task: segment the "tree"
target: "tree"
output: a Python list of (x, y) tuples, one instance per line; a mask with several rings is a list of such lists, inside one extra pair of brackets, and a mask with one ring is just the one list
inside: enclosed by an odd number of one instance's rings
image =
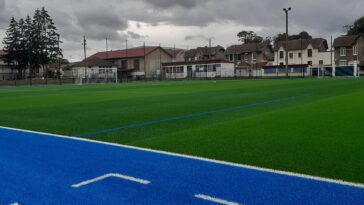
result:
[(351, 25), (344, 26), (345, 30), (346, 28), (347, 35), (355, 35), (364, 34), (364, 16), (358, 19)]
[[(298, 34), (290, 35), (288, 38), (288, 40), (292, 40), (305, 39), (312, 39), (312, 37), (308, 32), (304, 31), (303, 31)], [(274, 41), (277, 42), (285, 41), (286, 39), (286, 34), (284, 34), (280, 33), (279, 35), (278, 33), (276, 37), (274, 37)]]
[[(4, 49), (7, 54), (5, 59), (9, 64), (12, 63), (16, 64), (19, 70), (19, 74), (25, 73), (26, 68), (30, 68), (30, 73), (33, 77), (37, 69), (38, 71), (41, 67), (45, 68), (49, 63), (57, 62), (59, 58), (62, 58), (62, 51), (59, 47), (59, 35), (52, 19), (44, 7), (41, 9), (37, 9), (34, 14), (33, 18), (27, 16), (25, 20), (21, 18), (18, 23), (14, 18), (12, 18), (8, 29), (6, 33), (6, 37), (4, 38), (3, 43), (5, 45)], [(43, 73), (46, 73), (45, 69)]]
[(9, 64), (14, 63), (17, 59), (19, 47), (19, 41), (20, 37), (19, 28), (18, 22), (16, 21), (14, 17), (12, 17), (10, 22), (9, 27), (6, 32), (6, 36), (3, 41), (4, 46), (4, 50), (7, 54), (5, 57), (5, 62)]
[(260, 43), (264, 41), (263, 37), (257, 35), (255, 32), (251, 31), (242, 31), (240, 32), (239, 32), (237, 36), (238, 36), (239, 40), (240, 41), (244, 43), (244, 44), (253, 43)]

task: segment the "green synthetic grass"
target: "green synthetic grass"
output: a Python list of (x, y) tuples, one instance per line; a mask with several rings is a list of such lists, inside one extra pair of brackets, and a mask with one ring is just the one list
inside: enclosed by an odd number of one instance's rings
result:
[[(233, 111), (227, 111), (127, 129), (119, 131), (87, 136), (87, 138), (186, 154), (263, 167), (355, 182), (364, 183), (364, 79), (303, 79), (295, 80), (218, 81), (171, 82), (118, 85), (102, 85), (0, 89), (0, 125), (5, 126), (72, 136), (107, 129), (205, 112), (247, 105), (257, 105)], [(288, 99), (287, 98), (304, 94), (310, 95)], [(262, 103), (280, 99), (287, 99), (270, 103)]]

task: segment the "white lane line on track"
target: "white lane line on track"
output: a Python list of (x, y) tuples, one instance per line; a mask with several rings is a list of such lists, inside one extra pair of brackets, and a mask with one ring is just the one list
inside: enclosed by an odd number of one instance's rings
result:
[(243, 205), (245, 204), (240, 204), (236, 202), (233, 202), (222, 199), (217, 198), (201, 194), (196, 194), (195, 197), (196, 198), (212, 202), (219, 204), (226, 205)]
[(77, 184), (72, 185), (73, 188), (79, 188), (96, 182), (104, 180), (108, 178), (117, 178), (129, 181), (135, 182), (140, 184), (147, 185), (151, 183), (150, 181), (136, 178), (134, 177), (124, 175), (115, 173), (110, 173), (96, 178), (81, 182)]

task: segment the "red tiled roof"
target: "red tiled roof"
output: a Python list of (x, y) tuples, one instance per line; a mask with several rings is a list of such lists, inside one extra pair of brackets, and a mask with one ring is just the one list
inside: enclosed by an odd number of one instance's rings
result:
[(188, 61), (176, 62), (162, 63), (163, 66), (174, 66), (187, 65), (191, 65), (206, 64), (223, 63), (229, 63), (233, 64), (232, 63), (226, 60), (220, 59), (215, 59), (213, 60), (209, 60), (193, 61)]
[[(93, 56), (86, 59), (86, 66), (116, 66), (116, 65), (106, 60), (99, 58), (97, 56)], [(77, 63), (73, 66), (76, 67), (84, 67), (85, 65), (85, 61), (82, 61)]]
[[(147, 55), (160, 48), (160, 47), (139, 47), (135, 48), (132, 48), (124, 50), (120, 50), (105, 52), (100, 52), (93, 55), (90, 57), (97, 57), (103, 59), (113, 59), (130, 58), (143, 57)], [(171, 55), (168, 52), (163, 49), (161, 50), (164, 50), (167, 54)]]

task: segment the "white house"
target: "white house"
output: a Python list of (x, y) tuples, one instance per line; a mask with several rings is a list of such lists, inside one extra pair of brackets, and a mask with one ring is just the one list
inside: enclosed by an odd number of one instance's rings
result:
[[(312, 39), (292, 40), (288, 41), (288, 65), (308, 65), (312, 67), (316, 67), (331, 66), (334, 62), (334, 56), (332, 52), (328, 51), (328, 44), (326, 40), (321, 38), (315, 38), (317, 39)], [(275, 45), (275, 54), (274, 66), (282, 66), (286, 64), (286, 42), (285, 41), (279, 42)]]
[(216, 60), (191, 61), (179, 62), (163, 63), (163, 68), (164, 74), (167, 79), (174, 79), (195, 78), (205, 78), (234, 77), (235, 73), (234, 62), (229, 62), (225, 60)]
[(11, 68), (7, 63), (5, 63), (3, 59), (6, 54), (3, 50), (0, 50), (0, 81), (5, 80), (11, 80), (17, 72), (16, 70), (12, 69)]
[(111, 81), (116, 81), (117, 77), (117, 65), (114, 64), (108, 61), (101, 59), (97, 57), (91, 57), (84, 61), (77, 63), (72, 66), (72, 77), (79, 79), (84, 79), (98, 81), (102, 81), (106, 82)]

